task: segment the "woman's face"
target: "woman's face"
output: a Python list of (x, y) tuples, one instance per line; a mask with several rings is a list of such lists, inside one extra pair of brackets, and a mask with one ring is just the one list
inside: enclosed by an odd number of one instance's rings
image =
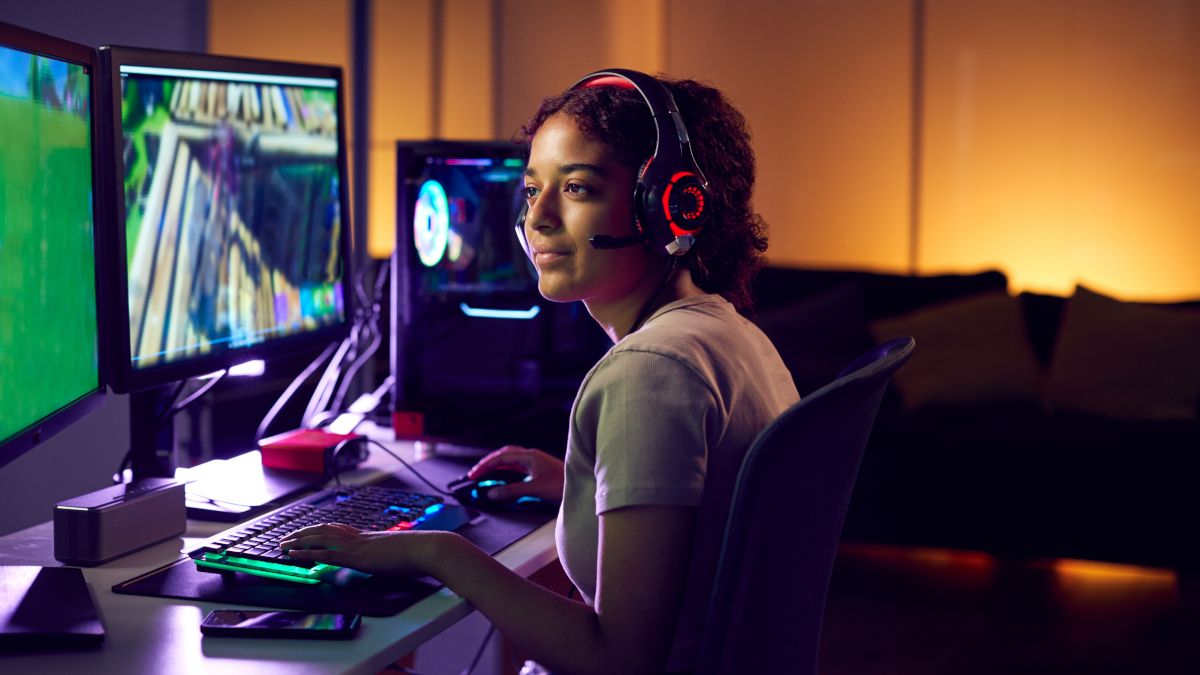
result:
[(635, 182), (635, 171), (617, 162), (606, 145), (583, 136), (573, 118), (563, 113), (557, 113), (546, 119), (534, 137), (524, 182), (528, 207), (525, 232), (539, 276), (539, 292), (548, 299), (561, 302), (583, 300), (594, 313), (594, 305), (617, 302), (630, 298), (632, 293), (647, 282), (653, 283), (660, 274), (661, 261), (644, 245), (608, 250), (595, 250), (587, 240), (593, 235), (628, 236), (634, 232), (633, 190)]

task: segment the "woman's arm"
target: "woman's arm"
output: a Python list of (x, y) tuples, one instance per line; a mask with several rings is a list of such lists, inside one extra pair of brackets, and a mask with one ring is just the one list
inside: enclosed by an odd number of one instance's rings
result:
[(429, 574), (442, 582), (481, 611), (507, 637), (552, 671), (566, 673), (661, 673), (669, 655), (689, 565), (695, 515), (693, 507), (639, 506), (613, 510), (600, 516), (598, 588), (595, 608), (567, 599), (522, 578), (458, 535), (443, 532), (387, 533), (361, 533), (347, 526), (329, 525), (303, 530), (282, 544), (295, 557), (383, 573)]
[(596, 608), (568, 600), (518, 576), (460, 537), (446, 540), (452, 552), (438, 557), (431, 573), (482, 612), (507, 637), (555, 673), (661, 673), (668, 658), (688, 573), (695, 509), (690, 507), (642, 506), (615, 510), (600, 516), (600, 549)]

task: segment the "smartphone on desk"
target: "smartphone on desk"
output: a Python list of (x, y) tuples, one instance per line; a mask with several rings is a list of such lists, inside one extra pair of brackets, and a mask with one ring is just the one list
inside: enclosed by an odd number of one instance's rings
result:
[(222, 609), (210, 612), (201, 623), (201, 633), (208, 636), (229, 637), (315, 639), (350, 639), (355, 635), (361, 622), (359, 614), (313, 613), (290, 611), (266, 611)]

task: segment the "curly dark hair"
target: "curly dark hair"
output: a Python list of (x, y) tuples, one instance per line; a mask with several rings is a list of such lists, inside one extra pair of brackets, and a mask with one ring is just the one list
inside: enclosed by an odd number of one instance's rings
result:
[[(752, 305), (750, 281), (763, 263), (767, 247), (766, 222), (750, 207), (757, 167), (746, 120), (718, 89), (693, 80), (657, 77), (672, 93), (687, 127), (697, 163), (709, 184), (710, 220), (685, 259), (696, 285), (705, 291), (722, 295), (741, 311), (748, 312)], [(513, 140), (525, 146), (527, 156), (534, 135), (551, 115), (562, 112), (572, 117), (586, 136), (609, 146), (618, 162), (637, 172), (654, 150), (656, 130), (648, 105), (636, 90), (623, 87), (601, 86), (573, 89), (543, 100), (534, 116), (525, 123)]]

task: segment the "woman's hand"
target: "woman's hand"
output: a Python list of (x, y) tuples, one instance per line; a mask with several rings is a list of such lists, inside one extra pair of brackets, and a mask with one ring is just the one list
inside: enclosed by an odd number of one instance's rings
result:
[(513, 469), (526, 474), (530, 477), (524, 482), (495, 487), (489, 490), (488, 497), (494, 500), (514, 500), (523, 496), (532, 496), (555, 502), (561, 502), (563, 498), (564, 476), (564, 465), (561, 460), (541, 450), (508, 445), (490, 453), (468, 471), (468, 478), (475, 481), (493, 469)]
[(280, 543), (280, 549), (286, 551), (289, 557), (351, 568), (366, 572), (392, 575), (421, 576), (430, 574), (431, 562), (436, 559), (439, 546), (443, 538), (457, 536), (446, 532), (436, 531), (403, 532), (399, 531), (368, 532), (343, 524), (324, 524), (303, 528), (287, 535)]

